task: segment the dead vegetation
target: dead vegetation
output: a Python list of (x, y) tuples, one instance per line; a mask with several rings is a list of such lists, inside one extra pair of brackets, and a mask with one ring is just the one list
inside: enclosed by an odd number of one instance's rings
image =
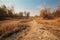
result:
[(60, 28), (60, 18), (55, 19), (51, 20), (49, 20), (37, 18), (36, 21), (41, 24), (44, 24), (56, 26)]
[(47, 7), (41, 10), (40, 13), (40, 17), (42, 17), (44, 19), (50, 19), (48, 20), (58, 18), (60, 17), (60, 6), (58, 7), (55, 9), (53, 9), (55, 10), (51, 12), (51, 8)]
[[(16, 21), (17, 20), (10, 22), (6, 23), (2, 23), (0, 26), (0, 39), (2, 39), (9, 36), (13, 35), (15, 33), (22, 32), (22, 31), (27, 29), (29, 26), (24, 24), (27, 22), (25, 19), (24, 21), (26, 21), (26, 22), (22, 23), (23, 20), (18, 20)], [(22, 22), (20, 22), (20, 21), (21, 21)]]

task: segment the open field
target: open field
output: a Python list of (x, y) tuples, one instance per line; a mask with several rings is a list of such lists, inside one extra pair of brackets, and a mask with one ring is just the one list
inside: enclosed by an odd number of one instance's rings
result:
[(33, 20), (29, 19), (25, 19), (11, 20), (5, 21), (1, 21), (0, 28), (0, 40), (38, 40), (36, 39), (41, 40), (60, 40), (60, 27), (59, 23), (60, 23), (59, 21), (60, 19), (51, 20), (47, 20), (37, 19), (37, 18)]

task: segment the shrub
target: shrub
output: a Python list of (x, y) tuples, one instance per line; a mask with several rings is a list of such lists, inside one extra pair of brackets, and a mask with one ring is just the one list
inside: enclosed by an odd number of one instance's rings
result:
[(40, 16), (44, 18), (45, 19), (53, 19), (53, 16), (51, 12), (50, 13), (50, 8), (45, 8), (41, 10)]

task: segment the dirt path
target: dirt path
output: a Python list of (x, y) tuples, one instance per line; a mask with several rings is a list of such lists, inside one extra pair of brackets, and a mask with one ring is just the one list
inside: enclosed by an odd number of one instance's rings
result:
[(15, 40), (60, 40), (60, 30), (59, 30), (56, 28), (50, 27), (51, 25), (48, 26), (43, 24), (39, 24), (34, 20), (28, 23), (31, 27), (30, 31), (28, 31), (27, 35), (22, 37), (21, 39), (20, 36)]

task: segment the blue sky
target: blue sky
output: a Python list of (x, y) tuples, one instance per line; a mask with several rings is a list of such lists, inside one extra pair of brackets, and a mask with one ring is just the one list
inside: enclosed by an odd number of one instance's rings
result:
[(4, 5), (9, 6), (11, 6), (9, 7), (14, 6), (16, 12), (22, 11), (26, 11), (24, 10), (29, 11), (31, 12), (31, 15), (35, 15), (38, 14), (39, 16), (39, 13), (40, 9), (44, 7), (45, 5), (51, 7), (53, 9), (57, 7), (59, 4), (60, 6), (60, 0), (0, 0), (0, 5), (6, 4)]

